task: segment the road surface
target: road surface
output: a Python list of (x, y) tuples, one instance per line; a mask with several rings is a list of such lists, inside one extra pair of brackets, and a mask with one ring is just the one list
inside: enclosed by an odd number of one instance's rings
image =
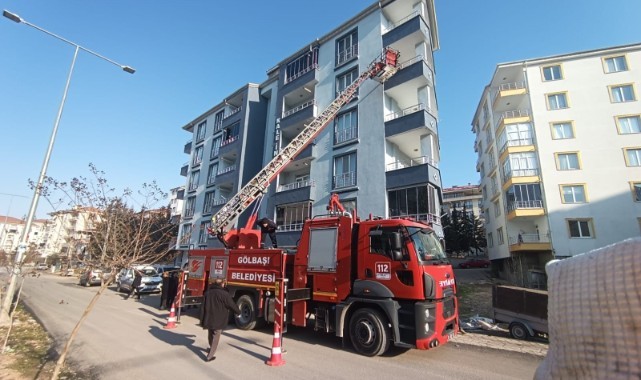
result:
[[(91, 378), (100, 379), (204, 379), (208, 378), (223, 379), (398, 379), (531, 379), (540, 361), (539, 357), (452, 343), (429, 351), (410, 350), (406, 351), (394, 349), (383, 357), (368, 358), (358, 355), (350, 348), (342, 348), (340, 338), (293, 327), (285, 334), (284, 347), (288, 352), (283, 355), (286, 365), (279, 367), (269, 367), (263, 363), (271, 357), (272, 330), (244, 331), (230, 327), (223, 333), (215, 362), (205, 362), (206, 332), (196, 325), (195, 309), (182, 316), (180, 324), (174, 329), (163, 329), (168, 313), (157, 309), (159, 295), (149, 296), (139, 302), (132, 299), (124, 300), (124, 295), (107, 288), (79, 332), (69, 357), (80, 370), (91, 372)], [(98, 288), (77, 286), (77, 279), (42, 273), (40, 277), (26, 277), (22, 298), (60, 346), (64, 345), (67, 337)]]

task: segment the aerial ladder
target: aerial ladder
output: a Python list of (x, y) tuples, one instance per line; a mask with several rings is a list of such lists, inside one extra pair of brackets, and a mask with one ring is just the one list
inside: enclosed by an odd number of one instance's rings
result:
[(320, 132), (337, 114), (341, 108), (351, 100), (362, 83), (371, 78), (383, 83), (398, 71), (399, 52), (388, 47), (383, 49), (381, 56), (376, 59), (347, 87), (334, 100), (324, 111), (309, 124), (262, 169), (223, 206), (217, 213), (212, 216), (209, 233), (216, 236), (227, 248), (257, 248), (260, 242), (259, 231), (251, 230), (256, 221), (259, 203), (255, 204), (254, 211), (248, 220), (245, 228), (238, 231), (231, 230), (225, 233), (225, 228), (258, 199), (262, 199), (264, 193), (271, 183), (277, 176)]

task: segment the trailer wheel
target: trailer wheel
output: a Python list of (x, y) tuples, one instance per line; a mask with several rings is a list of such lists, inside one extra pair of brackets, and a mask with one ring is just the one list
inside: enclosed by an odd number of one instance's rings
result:
[(366, 308), (355, 311), (350, 320), (349, 329), (349, 335), (354, 348), (359, 354), (370, 357), (380, 355), (386, 352), (390, 344), (390, 332), (388, 327), (386, 318), (378, 311), (372, 309)]
[(523, 323), (519, 322), (512, 322), (509, 326), (510, 335), (514, 338), (517, 339), (521, 340), (525, 340), (529, 338), (529, 333), (526, 327)]
[(248, 295), (244, 295), (239, 297), (236, 303), (239, 308), (241, 312), (240, 315), (235, 318), (235, 323), (238, 328), (244, 330), (251, 330), (255, 328), (257, 324), (256, 307), (254, 301), (252, 297)]

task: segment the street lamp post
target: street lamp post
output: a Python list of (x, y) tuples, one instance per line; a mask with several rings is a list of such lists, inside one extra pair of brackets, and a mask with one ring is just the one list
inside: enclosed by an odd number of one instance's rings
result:
[(46, 30), (23, 19), (19, 16), (4, 9), (3, 16), (17, 23), (21, 23), (34, 28), (68, 44), (74, 47), (75, 49), (70, 69), (67, 78), (62, 98), (47, 149), (38, 180), (36, 184), (28, 215), (25, 223), (25, 227), (21, 234), (19, 246), (14, 261), (14, 266), (11, 272), (9, 285), (0, 310), (0, 325), (7, 323), (9, 319), (9, 313), (13, 299), (17, 277), (23, 254), (26, 250), (28, 237), (41, 193), (49, 162), (66, 99), (70, 83), (74, 69), (78, 53), (81, 50), (104, 60), (119, 67), (124, 71), (133, 74), (135, 71), (132, 67), (120, 64), (106, 57), (57, 35)]

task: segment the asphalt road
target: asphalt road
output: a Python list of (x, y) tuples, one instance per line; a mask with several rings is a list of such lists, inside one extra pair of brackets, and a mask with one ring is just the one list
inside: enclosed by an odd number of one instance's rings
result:
[[(410, 350), (406, 351), (396, 349), (382, 357), (368, 358), (355, 354), (351, 348), (342, 348), (340, 339), (306, 329), (290, 328), (284, 337), (284, 346), (288, 352), (283, 355), (286, 365), (271, 368), (263, 363), (271, 356), (272, 330), (244, 331), (231, 327), (223, 333), (215, 362), (205, 362), (206, 332), (196, 325), (195, 311), (184, 314), (177, 328), (167, 330), (163, 328), (169, 313), (156, 309), (159, 299), (157, 295), (146, 297), (140, 302), (130, 299), (124, 301), (124, 296), (109, 288), (103, 295), (81, 329), (71, 350), (70, 359), (81, 370), (90, 371), (92, 378), (101, 379), (207, 379), (390, 379), (531, 379), (542, 358), (522, 354), (451, 343), (429, 351)], [(39, 277), (27, 277), (21, 297), (33, 311), (61, 347), (93, 295), (97, 292), (97, 287), (87, 288), (77, 285), (77, 279), (44, 274)]]

